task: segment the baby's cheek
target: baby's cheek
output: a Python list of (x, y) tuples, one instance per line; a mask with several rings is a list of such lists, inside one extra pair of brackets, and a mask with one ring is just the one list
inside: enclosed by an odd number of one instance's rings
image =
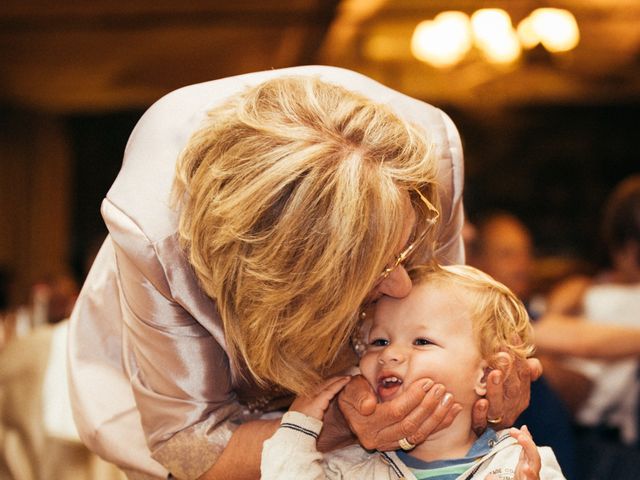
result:
[(359, 364), (360, 370), (362, 374), (372, 385), (375, 380), (375, 369), (376, 361), (374, 355), (365, 353), (361, 359)]

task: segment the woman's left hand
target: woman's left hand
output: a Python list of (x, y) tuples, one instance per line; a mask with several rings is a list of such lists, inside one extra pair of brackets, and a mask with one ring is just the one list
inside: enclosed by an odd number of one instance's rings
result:
[(480, 435), (486, 428), (488, 424), (496, 430), (511, 426), (517, 418), (529, 405), (531, 381), (537, 380), (542, 375), (542, 366), (539, 360), (535, 358), (530, 358), (526, 360), (514, 359), (508, 354), (500, 351), (496, 356), (495, 363), (497, 367), (488, 374), (487, 381), (487, 391), (486, 398), (476, 401), (473, 408), (473, 430)]

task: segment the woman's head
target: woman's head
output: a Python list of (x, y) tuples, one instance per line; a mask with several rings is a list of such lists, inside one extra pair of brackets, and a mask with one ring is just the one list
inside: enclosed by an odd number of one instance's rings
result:
[(199, 280), (207, 294), (217, 301), (232, 361), (249, 371), (258, 382), (275, 383), (299, 393), (323, 375), (347, 340), (355, 324), (355, 313), (398, 250), (412, 208), (415, 212), (415, 232), (429, 231), (419, 251), (423, 258), (429, 256), (435, 228), (429, 221), (433, 216), (428, 207), (437, 209), (436, 164), (423, 133), (400, 119), (388, 108), (340, 87), (309, 77), (281, 77), (252, 87), (211, 111), (205, 126), (193, 135), (179, 162), (175, 190), (181, 202), (180, 235)]

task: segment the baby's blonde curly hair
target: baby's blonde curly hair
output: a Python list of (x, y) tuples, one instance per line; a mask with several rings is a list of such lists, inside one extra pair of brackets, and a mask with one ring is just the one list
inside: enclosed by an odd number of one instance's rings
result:
[(491, 368), (497, 367), (491, 362), (497, 352), (506, 352), (516, 358), (528, 358), (534, 352), (533, 332), (529, 316), (524, 305), (510, 289), (487, 274), (473, 267), (466, 265), (456, 265), (442, 266), (432, 263), (427, 265), (415, 267), (409, 273), (415, 285), (422, 284), (453, 285), (464, 288), (467, 294), (465, 298), (465, 306), (469, 308), (474, 332), (482, 358), (488, 361)]

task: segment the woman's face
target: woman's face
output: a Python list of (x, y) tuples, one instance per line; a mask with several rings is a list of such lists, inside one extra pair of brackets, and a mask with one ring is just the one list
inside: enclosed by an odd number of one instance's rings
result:
[[(379, 282), (372, 290), (367, 298), (367, 303), (372, 303), (376, 301), (384, 295), (395, 298), (401, 298), (405, 297), (410, 293), (412, 286), (412, 282), (403, 263), (392, 269), (388, 275)], [(402, 234), (401, 241), (397, 246), (389, 260), (389, 265), (392, 266), (397, 256), (402, 252), (410, 245), (416, 221), (415, 211), (411, 208), (408, 194), (406, 200), (407, 215)]]

